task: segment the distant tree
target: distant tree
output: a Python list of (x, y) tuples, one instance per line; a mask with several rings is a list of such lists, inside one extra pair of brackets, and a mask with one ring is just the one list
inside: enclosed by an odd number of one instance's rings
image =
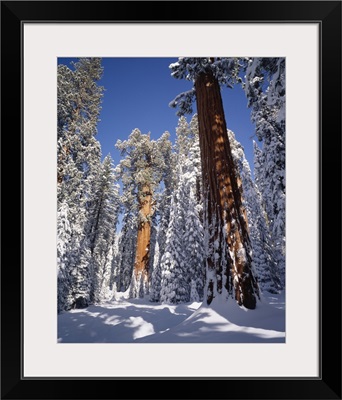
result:
[(160, 281), (158, 284), (155, 279), (160, 279), (160, 273), (154, 274), (154, 269), (160, 269), (160, 256), (164, 253), (166, 238), (166, 233), (170, 218), (170, 211), (171, 199), (175, 186), (175, 176), (174, 172), (176, 164), (176, 160), (171, 141), (169, 139), (169, 135), (164, 134), (158, 141), (158, 145), (163, 161), (162, 176), (161, 183), (155, 193), (155, 212), (153, 216), (155, 231), (155, 240), (158, 245), (158, 250), (157, 254), (150, 254), (153, 259), (151, 288), (154, 294), (151, 294), (151, 301), (159, 301), (159, 292), (153, 289), (155, 285), (160, 286)]
[(110, 288), (113, 248), (115, 242), (116, 230), (116, 226), (118, 221), (119, 207), (119, 187), (116, 183), (111, 156), (107, 155), (104, 160), (95, 187), (95, 198), (93, 204), (90, 221), (91, 228), (90, 231), (90, 246), (92, 257), (93, 274), (92, 281), (92, 302), (99, 303), (110, 298)]
[[(159, 302), (160, 300), (161, 282), (161, 257), (159, 247), (159, 242), (157, 241), (156, 243), (154, 256), (153, 263), (153, 270), (151, 279), (150, 294), (150, 300), (153, 302)], [(159, 231), (157, 236), (158, 238), (159, 236)]]
[(204, 218), (205, 230), (209, 232), (207, 250), (207, 276), (206, 301), (209, 305), (215, 297), (220, 296), (226, 298), (230, 295), (234, 296), (239, 305), (243, 305), (247, 308), (254, 309), (259, 295), (258, 286), (253, 275), (251, 260), (251, 247), (241, 194), (235, 174), (234, 162), (232, 157), (220, 91), (220, 84), (230, 86), (238, 81), (239, 67), (238, 60), (233, 58), (189, 58), (185, 57), (170, 65), (174, 77), (180, 79), (185, 78), (194, 82), (194, 88), (178, 96), (170, 105), (174, 107), (179, 107), (179, 115), (192, 112), (191, 102), (196, 98), (198, 117), (204, 200)]
[(116, 263), (115, 269), (117, 272), (117, 288), (119, 292), (123, 292), (128, 289), (131, 281), (135, 260), (137, 233), (137, 214), (135, 200), (135, 194), (128, 191), (128, 187), (124, 185), (124, 191), (121, 200), (123, 207), (122, 227), (121, 228), (118, 244), (118, 252), (116, 258), (112, 261)]
[(116, 146), (125, 158), (121, 160), (119, 167), (120, 174), (124, 184), (128, 188), (130, 195), (136, 195), (137, 213), (136, 217), (137, 231), (134, 266), (133, 270), (134, 276), (134, 285), (137, 289), (132, 289), (130, 293), (135, 297), (147, 294), (151, 273), (150, 269), (151, 265), (150, 254), (151, 256), (151, 242), (152, 220), (155, 209), (155, 192), (164, 176), (166, 165), (164, 155), (164, 147), (169, 139), (169, 135), (166, 131), (161, 138), (156, 141), (150, 139), (150, 134), (144, 135), (138, 129), (134, 129), (127, 141), (118, 141)]
[(201, 208), (198, 204), (195, 193), (191, 187), (187, 195), (187, 202), (185, 212), (185, 218), (184, 243), (186, 243), (185, 254), (186, 267), (189, 272), (189, 277), (188, 277), (190, 292), (190, 301), (196, 301), (203, 300), (205, 280), (205, 264), (204, 241), (204, 232), (202, 223), (200, 219), (200, 212)]
[[(174, 187), (172, 197), (172, 209), (170, 222), (166, 234), (165, 250), (161, 259), (161, 263), (156, 273), (161, 282), (161, 289), (157, 288), (160, 292), (160, 298), (161, 302), (179, 303), (191, 300), (191, 294), (197, 298), (203, 299), (204, 281), (204, 260), (203, 225), (200, 217), (201, 207), (197, 194), (197, 186), (200, 173), (200, 167), (198, 139), (198, 132), (191, 129), (185, 118), (181, 116), (176, 131), (176, 138), (175, 150), (176, 166), (174, 176)], [(153, 298), (156, 302), (159, 298), (154, 289)], [(197, 117), (193, 117), (193, 128), (197, 127), (194, 121)]]
[(182, 241), (182, 237), (184, 221), (182, 218), (184, 211), (178, 202), (179, 198), (179, 190), (177, 195), (173, 197), (171, 205), (170, 223), (167, 232), (166, 239), (165, 252), (162, 257), (161, 262), (161, 284), (160, 301), (163, 303), (181, 303), (189, 301), (190, 288), (189, 285), (189, 271), (187, 268), (186, 261), (184, 258), (184, 248), (186, 244)]
[[(184, 132), (188, 141), (184, 141), (184, 149), (180, 145), (178, 150), (181, 175), (178, 179), (179, 184), (182, 188), (182, 205), (184, 212), (183, 218), (185, 222), (183, 233), (183, 240), (186, 244), (185, 249), (184, 256), (189, 273), (188, 280), (188, 286), (190, 290), (189, 296), (191, 301), (198, 301), (191, 297), (192, 295), (203, 301), (205, 281), (205, 264), (203, 214), (201, 174), (201, 164), (199, 143), (198, 120), (196, 113), (192, 118), (188, 126), (188, 133)], [(180, 138), (178, 132), (176, 146)], [(193, 290), (196, 289), (197, 296)]]

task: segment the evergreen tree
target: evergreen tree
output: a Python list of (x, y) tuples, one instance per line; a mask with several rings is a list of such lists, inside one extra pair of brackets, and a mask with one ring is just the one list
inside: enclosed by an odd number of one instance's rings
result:
[(71, 296), (71, 290), (72, 288), (67, 268), (68, 268), (68, 254), (70, 250), (70, 245), (72, 233), (69, 218), (69, 207), (66, 201), (60, 204), (57, 214), (57, 255), (58, 277), (58, 312), (63, 311), (73, 300)]
[[(57, 265), (60, 272), (63, 268), (63, 284), (69, 287), (59, 288), (59, 293), (64, 293), (59, 299), (58, 310), (76, 307), (86, 307), (90, 301), (92, 269), (92, 263), (88, 230), (89, 206), (93, 201), (95, 181), (100, 167), (100, 144), (95, 138), (99, 117), (103, 88), (96, 83), (102, 76), (101, 58), (84, 58), (73, 64), (73, 70), (64, 65), (58, 65), (57, 91), (58, 93), (57, 122), (57, 202), (58, 212), (62, 210), (62, 204), (68, 204), (68, 220), (70, 233), (68, 243), (65, 247), (63, 257), (63, 266)], [(60, 230), (57, 235), (62, 235)], [(58, 255), (58, 263), (61, 259)], [(61, 278), (57, 281), (61, 284)], [(63, 216), (58, 214), (58, 218)]]
[(180, 79), (185, 78), (194, 82), (194, 89), (178, 96), (170, 105), (174, 107), (179, 106), (179, 115), (192, 112), (191, 102), (196, 98), (198, 116), (204, 200), (204, 224), (209, 233), (207, 249), (207, 304), (210, 304), (215, 297), (233, 294), (238, 304), (254, 310), (259, 295), (258, 288), (251, 267), (251, 246), (239, 188), (232, 157), (220, 91), (220, 84), (230, 86), (239, 80), (239, 64), (237, 59), (231, 58), (179, 58), (178, 62), (170, 65), (174, 77)]
[(138, 129), (134, 129), (127, 141), (118, 141), (116, 146), (125, 157), (120, 163), (119, 170), (124, 186), (124, 191), (128, 191), (129, 195), (136, 198), (135, 214), (133, 213), (136, 223), (137, 234), (136, 241), (135, 256), (133, 272), (135, 275), (134, 280), (136, 288), (131, 292), (132, 296), (148, 294), (148, 288), (151, 276), (151, 253), (153, 254), (151, 247), (156, 241), (151, 239), (153, 216), (156, 208), (155, 197), (155, 193), (161, 182), (164, 176), (167, 165), (165, 161), (165, 153), (169, 139), (169, 133), (165, 133), (156, 141), (150, 139), (150, 134), (144, 135)]
[[(187, 275), (188, 287), (190, 291), (189, 296), (190, 300), (195, 301), (191, 296), (191, 291), (196, 298), (203, 300), (205, 280), (205, 264), (203, 223), (201, 219), (203, 215), (201, 178), (201, 166), (199, 142), (198, 129), (198, 119), (195, 113), (187, 127), (182, 120), (183, 128), (181, 132), (177, 132), (176, 148), (178, 152), (180, 171), (180, 175), (178, 178), (178, 184), (180, 187), (181, 199), (179, 200), (184, 211), (183, 218), (185, 223), (183, 230), (183, 240), (186, 245), (184, 249), (184, 259), (185, 257), (188, 273)], [(196, 296), (192, 286), (192, 281), (195, 286), (197, 295)], [(181, 120), (185, 117), (181, 117)]]
[(95, 196), (92, 212), (90, 235), (90, 247), (92, 255), (93, 276), (92, 281), (93, 285), (92, 290), (92, 302), (100, 303), (110, 297), (110, 286), (113, 252), (119, 208), (119, 188), (115, 180), (111, 156), (109, 154), (103, 161), (96, 185)]
[(184, 227), (184, 220), (182, 220), (182, 215), (184, 212), (178, 202), (179, 199), (179, 192), (172, 200), (171, 206), (170, 221), (166, 237), (165, 253), (163, 255), (161, 261), (161, 284), (160, 301), (163, 303), (179, 303), (188, 302), (190, 292), (189, 283), (187, 278), (188, 272), (185, 260), (183, 256), (185, 243), (182, 240), (182, 235)]
[(190, 290), (190, 301), (196, 301), (203, 300), (205, 279), (205, 270), (204, 237), (203, 226), (200, 219), (199, 213), (199, 209), (195, 193), (192, 187), (190, 185), (190, 189), (187, 195), (187, 207), (185, 210), (185, 228), (184, 233), (185, 253), (186, 267), (189, 272), (188, 274), (188, 278)]
[(285, 236), (286, 232), (285, 217), (285, 193), (286, 189), (285, 178), (285, 102), (286, 98), (285, 85), (285, 58), (258, 58), (248, 60), (246, 70), (246, 80), (244, 85), (249, 107), (251, 107), (251, 117), (256, 127), (256, 135), (262, 143), (262, 155), (258, 155), (258, 184), (263, 200), (274, 244), (278, 267), (281, 274), (282, 285), (285, 286)]
[(192, 163), (193, 172), (192, 176), (194, 180), (193, 183), (195, 186), (195, 190), (197, 202), (197, 206), (199, 213), (200, 218), (203, 224), (203, 197), (202, 178), (201, 155), (199, 139), (198, 117), (196, 113), (192, 118), (189, 125), (194, 139), (191, 145), (190, 150), (189, 158)]
[(135, 196), (130, 193), (126, 193), (124, 192), (122, 197), (124, 198), (123, 202), (124, 210), (122, 221), (122, 226), (118, 246), (118, 253), (115, 261), (117, 264), (116, 268), (118, 272), (117, 281), (117, 288), (119, 292), (125, 292), (129, 287), (131, 280), (136, 256), (137, 224), (136, 206), (134, 202)]
[[(121, 236), (121, 232), (117, 230), (112, 248), (112, 254), (111, 269), (110, 286), (110, 290), (113, 294), (113, 298), (118, 290), (118, 285), (120, 273), (119, 270), (119, 261), (120, 257), (119, 252), (119, 244)], [(119, 211), (120, 213), (121, 208), (120, 206)], [(119, 203), (120, 205), (121, 207), (121, 203)]]
[[(159, 302), (160, 300), (161, 282), (161, 257), (159, 247), (159, 242), (157, 241), (156, 243), (154, 256), (153, 265), (153, 269), (151, 281), (150, 292), (150, 300), (153, 302)], [(159, 237), (159, 229), (158, 232), (157, 237)]]
[(259, 285), (262, 290), (266, 290), (270, 292), (277, 293), (281, 286), (271, 237), (265, 217), (265, 213), (261, 204), (261, 196), (259, 191), (252, 178), (250, 167), (245, 155), (244, 150), (240, 143), (237, 141), (233, 132), (228, 129), (228, 134), (232, 149), (232, 154), (241, 180), (241, 184), (244, 196), (244, 204), (247, 214), (247, 218), (252, 248), (252, 257), (253, 267), (256, 273)]
[[(180, 118), (176, 130), (175, 158), (177, 166), (174, 170), (173, 179), (173, 189), (171, 199), (173, 203), (173, 219), (165, 231), (166, 237), (165, 242), (161, 242), (162, 248), (161, 257), (153, 275), (151, 297), (151, 301), (176, 302), (183, 302), (191, 300), (191, 283), (193, 279), (197, 293), (196, 298), (203, 298), (204, 276), (203, 229), (199, 214), (202, 210), (199, 200), (201, 187), (198, 187), (199, 179), (201, 171), (200, 167), (198, 135), (195, 115), (189, 125), (184, 116)], [(170, 242), (174, 236), (180, 244), (176, 250)], [(173, 276), (178, 281), (179, 290), (172, 280)], [(158, 237), (162, 237), (159, 229)], [(172, 269), (172, 275), (167, 272)], [(171, 231), (176, 228), (176, 232)]]
[(156, 192), (155, 205), (155, 216), (158, 228), (156, 232), (156, 243), (158, 246), (158, 250), (155, 254), (153, 260), (150, 294), (150, 300), (156, 302), (160, 301), (161, 280), (162, 274), (162, 265), (161, 267), (162, 256), (165, 252), (167, 230), (170, 222), (171, 206), (171, 201), (173, 193), (175, 189), (175, 175), (174, 171), (177, 163), (175, 155), (172, 151), (172, 145), (169, 139), (165, 140), (160, 140), (160, 149), (163, 156), (164, 164), (162, 180), (162, 186), (159, 187), (159, 192)]
[(58, 65), (57, 82), (58, 99), (57, 106), (57, 132), (58, 136), (57, 141), (58, 145), (57, 150), (57, 165), (58, 171), (57, 176), (59, 200), (63, 197), (63, 187), (62, 183), (68, 182), (73, 178), (69, 174), (72, 170), (69, 164), (73, 164), (74, 168), (81, 172), (83, 179), (88, 177), (91, 171), (91, 165), (95, 159), (99, 160), (100, 154), (100, 147), (95, 138), (103, 94), (103, 88), (96, 83), (101, 78), (103, 71), (100, 58), (82, 58), (76, 63), (72, 63), (74, 69), (72, 70), (64, 65)]

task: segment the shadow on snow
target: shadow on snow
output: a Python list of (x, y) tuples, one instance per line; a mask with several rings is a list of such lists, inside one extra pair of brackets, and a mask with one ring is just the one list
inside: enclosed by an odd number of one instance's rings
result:
[(131, 299), (123, 302), (115, 302), (102, 305), (94, 305), (82, 310), (74, 310), (60, 314), (58, 317), (58, 343), (127, 343), (132, 342), (141, 337), (163, 332), (173, 326), (177, 325), (186, 319), (195, 310), (190, 307), (183, 305), (162, 305), (154, 303), (146, 304), (146, 300), (135, 299)]
[(199, 303), (171, 305), (150, 302), (146, 299), (122, 299), (100, 305), (94, 305), (82, 310), (74, 310), (60, 314), (58, 318), (58, 343), (210, 343), (285, 343), (285, 300), (280, 296), (264, 296), (255, 310), (248, 310), (243, 307), (239, 307), (234, 300), (222, 301), (215, 299), (209, 307)]

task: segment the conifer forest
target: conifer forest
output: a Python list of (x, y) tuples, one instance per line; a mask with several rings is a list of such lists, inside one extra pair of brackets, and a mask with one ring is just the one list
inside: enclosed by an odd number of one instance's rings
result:
[[(178, 119), (173, 131), (163, 131), (156, 136), (137, 127), (112, 137), (112, 146), (120, 155), (118, 159), (104, 153), (101, 142), (97, 137), (102, 107), (106, 100), (107, 88), (100, 83), (106, 71), (102, 58), (80, 58), (70, 63), (59, 63), (57, 70), (57, 308), (58, 342), (152, 342), (156, 343), (199, 342), (213, 343), (285, 342), (285, 292), (286, 286), (285, 225), (285, 58), (195, 58), (181, 57), (172, 61), (167, 71), (171, 81), (186, 81), (188, 89), (178, 94), (166, 104)], [(226, 116), (229, 105), (223, 103), (222, 92), (243, 90), (250, 120), (254, 127), (251, 142), (253, 157), (248, 159), (239, 138), (242, 133), (231, 130)], [(134, 109), (130, 118), (134, 125)]]

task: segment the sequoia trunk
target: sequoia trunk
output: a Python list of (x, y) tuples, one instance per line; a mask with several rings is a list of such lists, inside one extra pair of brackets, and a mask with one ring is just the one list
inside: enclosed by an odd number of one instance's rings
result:
[(148, 269), (149, 265), (150, 248), (151, 230), (152, 202), (152, 195), (151, 190), (149, 186), (145, 185), (140, 193), (139, 200), (139, 221), (137, 237), (137, 241), (136, 256), (134, 270), (136, 276), (143, 274), (145, 282), (149, 277), (149, 273)]
[(210, 304), (216, 293), (221, 294), (224, 286), (229, 293), (235, 292), (235, 298), (239, 304), (251, 309), (256, 308), (256, 298), (259, 294), (257, 284), (251, 270), (251, 263), (250, 242), (245, 211), (242, 205), (242, 195), (231, 152), (220, 91), (219, 83), (210, 70), (208, 72), (199, 74), (195, 82), (197, 109), (199, 125), (199, 135), (201, 154), (204, 198), (205, 199), (204, 218), (210, 231), (209, 254), (207, 261), (208, 269), (215, 278), (207, 281), (207, 303)]

